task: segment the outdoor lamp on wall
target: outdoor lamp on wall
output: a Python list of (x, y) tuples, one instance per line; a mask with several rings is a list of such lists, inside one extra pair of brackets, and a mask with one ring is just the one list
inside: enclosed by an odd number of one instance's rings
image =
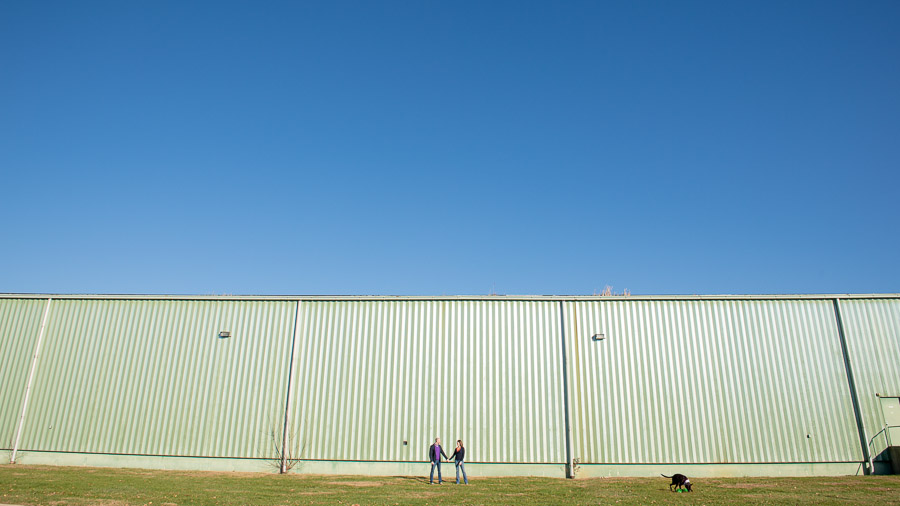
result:
[(591, 337), (592, 341), (601, 341), (606, 339), (606, 338), (605, 334), (601, 333), (596, 333)]
[(231, 337), (231, 333), (232, 332), (223, 330), (218, 332), (218, 337), (221, 339), (227, 338)]

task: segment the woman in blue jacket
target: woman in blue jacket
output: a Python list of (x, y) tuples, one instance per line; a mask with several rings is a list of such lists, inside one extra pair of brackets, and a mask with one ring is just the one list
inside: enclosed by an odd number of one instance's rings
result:
[(457, 440), (456, 445), (454, 452), (450, 457), (451, 460), (455, 458), (456, 476), (456, 484), (459, 484), (459, 477), (460, 471), (462, 471), (464, 483), (467, 485), (468, 483), (466, 473), (464, 467), (464, 463), (465, 449), (461, 440)]

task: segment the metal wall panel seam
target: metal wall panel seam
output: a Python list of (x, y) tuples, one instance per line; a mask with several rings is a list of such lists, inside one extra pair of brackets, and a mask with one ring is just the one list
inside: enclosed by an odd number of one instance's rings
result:
[[(322, 374), (314, 375), (309, 363), (318, 358), (323, 346), (314, 346), (315, 338), (313, 331), (315, 327), (313, 308), (310, 304), (303, 304), (303, 324), (304, 330), (303, 348), (298, 369), (299, 379), (297, 409), (300, 410), (297, 414), (298, 436), (300, 442), (306, 451), (314, 451), (311, 431), (313, 424), (309, 423), (306, 415), (310, 410), (310, 405), (315, 405), (315, 401), (318, 395), (319, 384), (318, 380)], [(300, 456), (304, 458), (308, 456), (301, 453)]]
[[(571, 468), (574, 477), (575, 459), (582, 459), (585, 448), (591, 446), (591, 441), (586, 439), (588, 432), (582, 429), (585, 419), (584, 401), (590, 403), (594, 397), (594, 384), (583, 380), (582, 366), (589, 367), (593, 370), (601, 370), (608, 371), (609, 368), (596, 368), (593, 355), (587, 358), (585, 365), (578, 359), (580, 352), (578, 344), (580, 339), (579, 324), (582, 315), (577, 304), (568, 305), (560, 300), (560, 304), (567, 309), (560, 312), (560, 320), (561, 330), (567, 322), (571, 322), (572, 330), (568, 335), (563, 331), (563, 338), (570, 353), (566, 353), (562, 358), (565, 362), (566, 370), (564, 377), (564, 395), (565, 415), (569, 417), (566, 422), (567, 432), (567, 451), (566, 466)], [(567, 393), (571, 393), (570, 397), (566, 399)], [(580, 326), (586, 329), (586, 324)]]
[(287, 382), (287, 387), (283, 425), (283, 433), (281, 449), (281, 458), (280, 471), (283, 475), (286, 471), (288, 448), (289, 414), (290, 416), (291, 399), (293, 379), (293, 373), (295, 369), (296, 345), (298, 330), (298, 326), (300, 307), (300, 301), (297, 301), (295, 311), (294, 325), (293, 332)]
[(874, 464), (868, 449), (866, 430), (862, 416), (853, 375), (849, 353), (846, 342), (840, 307), (840, 299), (836, 298), (833, 300), (834, 310), (834, 314), (837, 324), (847, 376), (848, 384), (851, 394), (851, 398), (858, 429), (863, 458), (868, 464), (868, 470), (864, 469), (865, 474), (872, 474), (874, 471)]
[(10, 460), (10, 464), (15, 464), (22, 433), (25, 418), (32, 387), (33, 380), (44, 335), (51, 304), (53, 299), (48, 297), (37, 340), (24, 396), (22, 408)]
[(567, 366), (566, 342), (564, 308), (564, 302), (560, 300), (559, 305), (562, 358), (562, 371), (565, 429), (564, 427), (566, 456), (566, 478), (574, 478), (574, 474), (571, 443), (571, 427), (570, 423)]

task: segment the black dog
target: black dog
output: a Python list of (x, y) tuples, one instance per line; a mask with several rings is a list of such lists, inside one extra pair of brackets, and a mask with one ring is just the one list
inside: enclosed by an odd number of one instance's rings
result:
[(672, 479), (670, 486), (670, 491), (674, 492), (681, 488), (685, 489), (689, 492), (693, 491), (692, 490), (692, 486), (690, 481), (685, 475), (681, 474), (675, 474), (671, 476), (667, 476), (661, 474), (661, 476)]

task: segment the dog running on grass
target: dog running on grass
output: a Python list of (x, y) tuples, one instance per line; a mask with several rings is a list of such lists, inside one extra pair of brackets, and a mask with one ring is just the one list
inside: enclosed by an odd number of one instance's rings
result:
[(669, 486), (671, 491), (675, 492), (682, 488), (690, 492), (692, 491), (692, 486), (690, 481), (685, 475), (677, 473), (669, 477), (663, 474), (660, 475), (666, 478), (671, 478), (672, 482)]

